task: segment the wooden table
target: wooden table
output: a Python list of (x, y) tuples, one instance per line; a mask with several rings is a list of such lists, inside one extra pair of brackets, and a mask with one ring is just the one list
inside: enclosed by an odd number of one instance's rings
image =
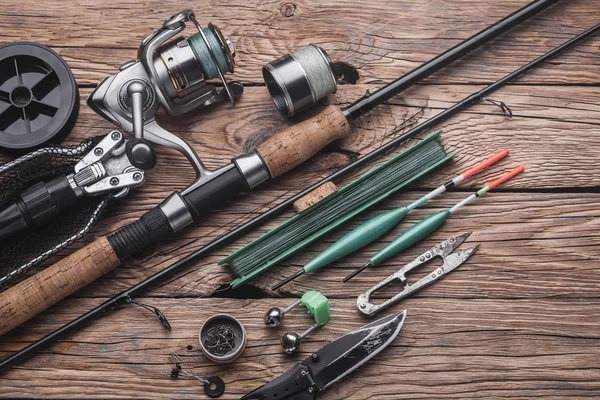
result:
[[(292, 211), (188, 269), (146, 294), (140, 301), (161, 308), (174, 328), (171, 334), (162, 329), (153, 315), (136, 306), (123, 307), (0, 377), (0, 397), (63, 398), (205, 398), (200, 384), (192, 380), (170, 380), (169, 352), (178, 352), (198, 374), (219, 374), (227, 384), (226, 398), (236, 398), (277, 376), (327, 342), (366, 323), (354, 310), (357, 295), (439, 241), (458, 233), (473, 231), (469, 243), (482, 245), (472, 260), (432, 287), (395, 306), (394, 310), (408, 309), (408, 318), (400, 335), (387, 350), (322, 396), (326, 399), (539, 398), (600, 398), (600, 267), (600, 164), (600, 37), (592, 38), (491, 96), (509, 105), (515, 116), (509, 120), (492, 104), (477, 105), (442, 124), (445, 147), (457, 154), (454, 162), (349, 224), (236, 292), (213, 293), (232, 278), (217, 261), (293, 215)], [(71, 66), (81, 89), (82, 107), (77, 125), (67, 142), (72, 144), (88, 136), (103, 134), (114, 128), (85, 106), (84, 100), (101, 79), (116, 72), (119, 64), (134, 57), (139, 42), (173, 13), (193, 6), (202, 23), (214, 22), (233, 38), (237, 52), (235, 77), (247, 86), (237, 107), (223, 105), (178, 119), (161, 118), (162, 124), (190, 142), (210, 168), (222, 165), (289, 124), (274, 108), (259, 73), (263, 64), (313, 41), (327, 50), (332, 58), (359, 72), (358, 83), (342, 85), (328, 103), (342, 105), (408, 71), (528, 2), (524, 0), (468, 0), (274, 1), (187, 2), (178, 0), (137, 2), (120, 0), (63, 2), (5, 0), (0, 11), (0, 42), (37, 41), (54, 47)], [(0, 339), (0, 356), (8, 355), (174, 261), (387, 140), (390, 132), (410, 118), (423, 120), (598, 22), (600, 0), (564, 1), (394, 99), (359, 121), (350, 138), (329, 148), (300, 169), (238, 199), (151, 254), (123, 266)], [(407, 221), (377, 243), (313, 276), (302, 278), (273, 294), (269, 288), (361, 221), (414, 199), (497, 150), (510, 147), (510, 157), (468, 183), (411, 214)], [(423, 243), (344, 286), (339, 280), (411, 223), (464, 197), (469, 192), (521, 162), (528, 172), (465, 209)], [(177, 152), (160, 148), (158, 164), (145, 184), (69, 252), (135, 219), (175, 189), (181, 189), (192, 181), (192, 170)], [(330, 297), (333, 317), (329, 324), (308, 337), (297, 357), (284, 356), (278, 342), (285, 330), (300, 332), (310, 324), (310, 318), (296, 311), (279, 330), (267, 330), (261, 318), (268, 307), (286, 306), (308, 289), (318, 289)], [(198, 330), (204, 320), (216, 312), (228, 312), (243, 321), (249, 336), (247, 349), (235, 363), (219, 367), (206, 360), (198, 348)]]

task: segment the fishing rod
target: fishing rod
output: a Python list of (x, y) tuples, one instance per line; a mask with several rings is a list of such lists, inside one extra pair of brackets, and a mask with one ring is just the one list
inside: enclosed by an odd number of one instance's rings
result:
[[(247, 191), (294, 168), (310, 158), (328, 144), (347, 135), (350, 131), (350, 122), (417, 82), (434, 73), (495, 37), (558, 1), (554, 0), (537, 0), (519, 10), (375, 92), (363, 96), (343, 110), (335, 106), (329, 106), (317, 116), (286, 129), (259, 145), (254, 152), (235, 158), (230, 164), (212, 171), (205, 168), (193, 149), (180, 139), (152, 123), (150, 129), (143, 129), (146, 124), (142, 108), (144, 94), (149, 89), (138, 76), (134, 66), (124, 66), (121, 77), (106, 80), (91, 94), (88, 102), (98, 113), (114, 121), (112, 101), (126, 85), (139, 107), (133, 107), (133, 129), (138, 137), (151, 137), (156, 141), (171, 141), (186, 156), (196, 171), (196, 180), (181, 192), (175, 191), (160, 204), (143, 215), (137, 220), (121, 228), (114, 233), (99, 239), (44, 270), (0, 294), (0, 335), (7, 332), (118, 266), (123, 262), (166, 239), (193, 223), (198, 223), (206, 213), (241, 192)], [(179, 26), (187, 21), (196, 21), (184, 12), (166, 20), (164, 29), (150, 36), (150, 42), (164, 35), (170, 38), (177, 32), (169, 28), (173, 25)], [(152, 59), (157, 44), (139, 51), (142, 59)], [(151, 74), (156, 80), (161, 77), (160, 71), (152, 69)], [(105, 96), (113, 90), (116, 96)], [(133, 79), (128, 81), (128, 70)]]
[[(206, 171), (197, 155), (191, 151), (183, 140), (161, 127), (156, 120), (156, 114), (161, 108), (172, 117), (227, 101), (235, 106), (235, 99), (243, 93), (243, 85), (238, 81), (228, 81), (224, 76), (234, 72), (235, 49), (230, 38), (217, 27), (211, 24), (205, 29), (199, 24), (192, 10), (186, 10), (168, 18), (159, 29), (145, 39), (138, 50), (140, 58), (121, 65), (119, 73), (103, 80), (86, 100), (92, 110), (134, 136), (130, 139), (117, 131), (110, 132), (98, 143), (84, 149), (81, 159), (69, 173), (60, 174), (25, 190), (10, 204), (0, 211), (0, 243), (22, 232), (47, 224), (75, 205), (82, 199), (111, 193), (117, 198), (122, 198), (145, 183), (145, 173), (156, 165), (155, 145), (167, 146), (183, 153), (200, 176)], [(2, 171), (37, 156), (38, 151), (1, 166)], [(175, 36), (183, 32), (186, 23), (193, 23), (198, 31), (187, 38)], [(45, 155), (56, 153), (73, 153), (73, 150), (58, 150), (51, 148), (44, 151)], [(208, 80), (219, 78), (224, 89), (220, 90)]]
[[(0, 290), (5, 289), (23, 274), (69, 246), (89, 233), (112, 205), (127, 198), (129, 193), (145, 184), (147, 175), (157, 163), (155, 146), (165, 146), (183, 153), (196, 173), (197, 185), (201, 185), (216, 175), (204, 167), (199, 156), (183, 139), (162, 127), (155, 118), (160, 109), (170, 116), (178, 116), (192, 111), (197, 112), (228, 102), (232, 104), (243, 92), (243, 85), (238, 81), (226, 79), (235, 69), (235, 47), (231, 39), (215, 25), (201, 26), (192, 10), (185, 10), (171, 16), (142, 42), (138, 50), (139, 59), (129, 61), (121, 65), (118, 72), (99, 83), (87, 100), (91, 109), (124, 131), (114, 131), (102, 136), (88, 138), (77, 146), (51, 146), (35, 150), (0, 166), (0, 180), (3, 186), (0, 195), (0, 245), (5, 261), (0, 268)], [(45, 73), (37, 85), (36, 97), (48, 97), (57, 73)], [(16, 60), (22, 61), (19, 55), (10, 64), (20, 79), (13, 79), (15, 85), (24, 79), (19, 74), (25, 74), (35, 81), (28, 69), (32, 68), (41, 73), (45, 68), (19, 66)], [(221, 88), (213, 83), (220, 78)]]
[[(128, 303), (135, 297), (154, 285), (170, 277), (175, 273), (197, 261), (211, 252), (228, 244), (260, 225), (282, 213), (296, 201), (308, 194), (323, 184), (337, 179), (396, 147), (405, 140), (452, 116), (503, 86), (512, 80), (559, 53), (595, 33), (600, 25), (593, 28), (547, 53), (536, 60), (517, 70), (484, 89), (472, 95), (404, 134), (378, 148), (317, 183), (293, 196), (261, 215), (220, 237), (212, 241), (201, 249), (192, 253), (117, 295), (74, 320), (54, 331), (4, 360), (0, 364), (0, 372), (44, 349), (62, 337), (75, 331), (84, 325), (104, 315), (109, 311)], [(507, 29), (524, 20), (554, 3), (553, 1), (536, 1), (499, 22)], [(487, 29), (474, 36), (477, 41), (482, 41), (486, 36)], [(3, 333), (18, 325), (13, 323), (5, 327)], [(316, 124), (310, 121), (301, 129), (306, 129)], [(110, 260), (116, 263), (118, 256), (111, 254)], [(6, 308), (0, 309), (0, 315), (6, 315)], [(501, 31), (494, 29), (495, 25), (490, 28), (498, 35)], [(104, 238), (103, 245), (110, 245)], [(95, 254), (105, 255), (101, 251)], [(23, 320), (30, 317), (26, 315)], [(0, 317), (0, 323), (4, 322)], [(475, 39), (471, 38), (467, 42)]]

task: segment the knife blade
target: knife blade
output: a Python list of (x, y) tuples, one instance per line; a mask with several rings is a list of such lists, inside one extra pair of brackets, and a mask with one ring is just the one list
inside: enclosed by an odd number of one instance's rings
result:
[(406, 315), (406, 310), (388, 316), (368, 324), (331, 342), (274, 380), (245, 395), (241, 400), (265, 400), (270, 399), (307, 400), (316, 398), (318, 394), (324, 391), (350, 373), (361, 366), (388, 346), (398, 335), (403, 325)]

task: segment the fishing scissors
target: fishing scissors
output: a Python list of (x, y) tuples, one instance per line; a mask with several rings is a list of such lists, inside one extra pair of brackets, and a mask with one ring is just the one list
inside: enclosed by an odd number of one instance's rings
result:
[[(379, 311), (384, 309), (440, 279), (448, 273), (461, 265), (476, 252), (478, 245), (467, 249), (453, 252), (458, 247), (473, 233), (471, 232), (452, 237), (435, 246), (418, 257), (362, 294), (357, 297), (357, 309), (364, 316), (370, 317)], [(436, 257), (440, 257), (443, 261), (443, 265), (413, 284), (409, 284), (406, 275), (410, 271), (428, 262)], [(370, 302), (371, 295), (397, 279), (405, 286), (402, 291), (379, 305)]]

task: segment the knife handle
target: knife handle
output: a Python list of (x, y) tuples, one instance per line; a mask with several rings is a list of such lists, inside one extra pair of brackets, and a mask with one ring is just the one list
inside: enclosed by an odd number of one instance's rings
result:
[(312, 400), (316, 398), (318, 393), (318, 389), (309, 369), (306, 365), (300, 363), (295, 366), (274, 380), (258, 388), (242, 397), (241, 400), (265, 400), (269, 399), (288, 400)]

